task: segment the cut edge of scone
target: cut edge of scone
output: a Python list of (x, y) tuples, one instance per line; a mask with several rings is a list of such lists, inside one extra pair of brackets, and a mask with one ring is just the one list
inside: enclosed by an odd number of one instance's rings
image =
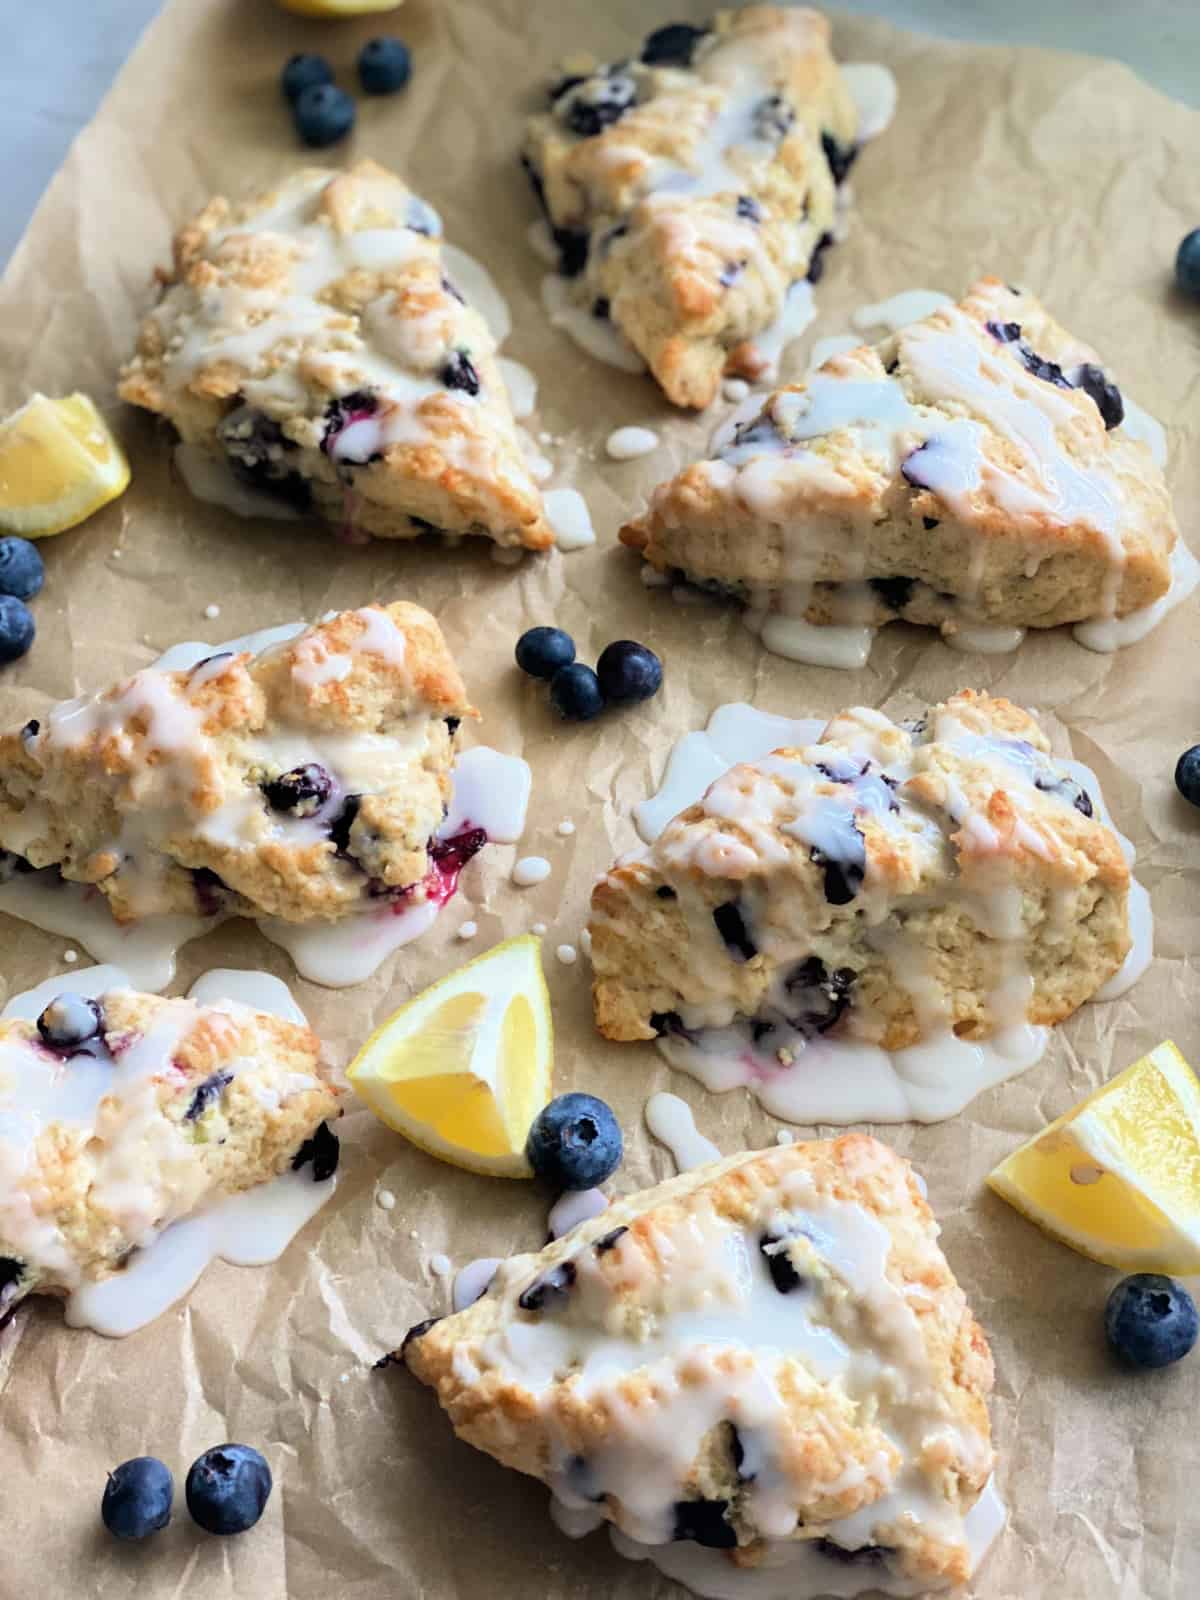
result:
[(316, 512), (346, 538), (486, 535), (502, 545), (546, 550), (555, 540), (522, 448), (491, 332), (446, 273), (437, 214), (386, 168), (365, 159), (346, 171), (308, 167), (237, 206), (215, 197), (175, 235), (173, 268), (159, 273), (160, 299), (143, 321), (118, 387), (122, 398), (168, 419), (181, 441), (180, 470), (200, 489), (205, 476), (188, 451), (232, 474), (241, 490), (293, 513)]
[[(652, 492), (648, 507), (621, 528), (619, 538), (653, 567), (762, 610), (778, 610), (818, 626), (909, 621), (954, 633), (973, 623), (1040, 628), (1138, 612), (1168, 593), (1177, 529), (1164, 477), (1143, 440), (1122, 429), (1125, 401), (1095, 352), (1055, 321), (1034, 296), (991, 277), (976, 281), (957, 304), (939, 308), (882, 340), (831, 357), (809, 377), (763, 396), (710, 457), (689, 464)], [(829, 425), (809, 433), (813, 408), (829, 416)]]
[[(734, 1156), (621, 1200), (540, 1252), (503, 1262), (482, 1298), (462, 1312), (416, 1325), (396, 1355), (435, 1393), (459, 1437), (511, 1467), (545, 1481), (558, 1499), (648, 1544), (687, 1538), (721, 1551), (738, 1566), (752, 1566), (790, 1542), (810, 1540), (833, 1563), (871, 1545), (882, 1570), (951, 1583), (966, 1581), (971, 1560), (960, 1522), (984, 1488), (994, 1465), (986, 1400), (992, 1385), (991, 1351), (936, 1243), (937, 1226), (905, 1160), (866, 1134)], [(897, 1514), (903, 1495), (872, 1524), (867, 1508), (915, 1475), (946, 1512), (943, 1533)], [(869, 1385), (871, 1405), (842, 1359), (866, 1348), (904, 1368), (904, 1377)]]

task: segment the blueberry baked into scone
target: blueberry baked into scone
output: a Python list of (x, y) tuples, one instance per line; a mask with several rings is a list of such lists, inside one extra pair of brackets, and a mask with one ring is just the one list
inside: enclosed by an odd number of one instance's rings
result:
[(756, 5), (717, 14), (708, 28), (673, 23), (648, 35), (637, 58), (566, 76), (552, 86), (550, 111), (529, 121), (523, 159), (547, 216), (578, 305), (611, 319), (645, 360), (669, 399), (680, 406), (707, 407), (726, 372), (757, 379), (769, 364), (753, 342), (778, 316), (791, 285), (816, 278), (834, 226), (836, 190), (856, 154), (856, 108), (829, 50), (830, 23), (815, 11)]
[(1049, 742), (1032, 716), (1005, 700), (964, 690), (913, 723), (896, 724), (875, 709), (855, 708), (832, 718), (818, 743), (733, 767), (666, 827), (653, 845), (619, 861), (593, 890), (590, 922), (595, 1019), (600, 1032), (619, 1041), (738, 1026), (750, 1047), (789, 1059), (811, 1039), (849, 1039), (896, 1051), (941, 1035), (980, 1040), (1017, 1023), (1056, 1024), (1069, 1016), (1119, 970), (1130, 948), (1129, 868), (1117, 837), (1100, 819), (1092, 796), (1049, 755)]
[(451, 791), (451, 766), (460, 719), (475, 714), (435, 618), (414, 604), (395, 602), (339, 613), (256, 656), (247, 650), (220, 651), (186, 670), (148, 668), (100, 693), (65, 702), (0, 739), (0, 843), (6, 872), (54, 867), (67, 879), (97, 887), (119, 923), (165, 913), (279, 918), (286, 922), (333, 921), (384, 903), (444, 899), (447, 879), (487, 841), (481, 833), (436, 840)]
[(726, 1159), (623, 1199), (542, 1251), (503, 1262), (483, 1297), (463, 1312), (413, 1328), (400, 1352), (408, 1368), (435, 1390), (459, 1437), (511, 1467), (544, 1480), (580, 1529), (610, 1523), (618, 1550), (650, 1559), (701, 1595), (730, 1595), (738, 1574), (778, 1580), (749, 1594), (923, 1593), (958, 1589), (972, 1573), (968, 1518), (994, 1466), (987, 1403), (993, 1380), (991, 1352), (937, 1243), (938, 1228), (906, 1161), (871, 1137), (855, 1134)]
[(0, 1315), (31, 1293), (61, 1295), (117, 1272), (132, 1249), (146, 1245), (166, 1226), (236, 1193), (254, 1187), (290, 1169), (308, 1167), (315, 1182), (330, 1177), (337, 1164), (338, 1142), (326, 1120), (340, 1116), (339, 1094), (321, 1057), (320, 1042), (308, 1028), (230, 1001), (209, 1004), (115, 988), (96, 999), (60, 993), (35, 1020), (0, 1020)]
[(539, 491), (522, 454), (493, 339), (481, 315), (466, 302), (443, 265), (440, 218), (398, 178), (370, 160), (344, 171), (303, 169), (274, 189), (235, 207), (217, 197), (178, 233), (160, 301), (142, 322), (135, 354), (121, 374), (121, 397), (168, 419), (182, 442), (249, 487), (301, 512), (314, 512), (351, 537), (408, 538), (431, 532), (486, 535), (501, 545), (543, 549), (553, 541)]
[(1124, 429), (1122, 394), (1093, 351), (1059, 325), (1032, 295), (985, 277), (956, 305), (942, 308), (877, 344), (834, 356), (804, 382), (779, 389), (757, 404), (710, 459), (691, 464), (652, 493), (648, 509), (621, 530), (621, 539), (653, 566), (737, 598), (761, 616), (777, 613), (813, 624), (880, 624), (900, 618), (953, 633), (974, 623), (1036, 628), (1126, 615), (1150, 605), (1167, 593), (1177, 532), (1168, 490), (1147, 446)]

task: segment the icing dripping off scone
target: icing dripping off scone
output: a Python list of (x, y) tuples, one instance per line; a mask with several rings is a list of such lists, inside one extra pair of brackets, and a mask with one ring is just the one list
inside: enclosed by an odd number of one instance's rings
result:
[[(268, 973), (215, 968), (198, 979), (184, 1001), (169, 1002), (144, 1036), (114, 1037), (111, 1053), (102, 1032), (62, 1061), (12, 1040), (0, 1041), (0, 1236), (7, 1251), (37, 1265), (66, 1294), (66, 1323), (120, 1338), (150, 1323), (189, 1291), (213, 1259), (238, 1265), (262, 1265), (276, 1260), (301, 1228), (331, 1197), (337, 1178), (327, 1174), (316, 1182), (311, 1159), (239, 1192), (194, 1203), (204, 1193), (200, 1174), (189, 1172), (188, 1146), (180, 1131), (201, 1128), (206, 1084), (196, 1093), (197, 1119), (176, 1124), (160, 1116), (155, 1083), (171, 1070), (177, 1042), (198, 1022), (195, 1006), (210, 1008), (205, 1024), (217, 1039), (224, 1016), (233, 1021), (244, 1006), (306, 1028), (306, 1019), (286, 985)], [(89, 1146), (89, 1203), (99, 1204), (116, 1236), (138, 1241), (127, 1261), (105, 1277), (91, 1274), (73, 1258), (77, 1246), (50, 1223), (24, 1214), (21, 1181), (41, 1133), (55, 1125), (71, 1130), (96, 1125)], [(94, 1000), (133, 988), (128, 974), (113, 965), (72, 970), (9, 999), (0, 1018), (35, 1020), (63, 994)], [(262, 1073), (255, 1092), (269, 1110), (318, 1087), (318, 1079), (299, 1073)], [(234, 1061), (215, 1080), (215, 1095), (240, 1072), (261, 1071), (261, 1063)]]
[[(942, 998), (925, 954), (886, 926), (887, 897), (868, 916), (876, 930), (867, 937), (889, 959), (893, 981), (909, 987), (923, 1034), (904, 1048), (888, 1049), (836, 1026), (844, 1015), (853, 1020), (854, 971), (834, 970), (834, 956), (794, 968), (784, 965), (762, 1011), (749, 1018), (682, 1015), (663, 1028), (658, 1047), (673, 1066), (691, 1073), (715, 1093), (746, 1086), (772, 1114), (796, 1122), (936, 1121), (956, 1113), (982, 1090), (1032, 1066), (1044, 1053), (1050, 1030), (1025, 1020), (1033, 983), (1019, 961), (1021, 926), (1009, 889), (1000, 880), (992, 893), (969, 892), (969, 914), (1007, 958), (986, 1003), (997, 1024), (981, 1038), (959, 1037), (941, 1017)], [(859, 744), (821, 745), (822, 723), (770, 717), (744, 704), (719, 707), (705, 731), (687, 734), (671, 749), (659, 793), (634, 809), (635, 822), (645, 843), (652, 847), (672, 818), (699, 802), (715, 820), (730, 819), (753, 831), (762, 821), (770, 792), (736, 780), (745, 761), (765, 780), (783, 764), (768, 752), (792, 746), (818, 778), (823, 772), (861, 786), (855, 803), (889, 825), (896, 792), (914, 770), (892, 739), (900, 731), (877, 713), (853, 713), (864, 720)], [(1035, 817), (1046, 793), (1103, 822), (1131, 865), (1134, 847), (1114, 829), (1094, 773), (1078, 762), (1047, 758), (1019, 739), (974, 734), (948, 717), (938, 727), (950, 760), (982, 761), (1018, 806), (1029, 805)], [(1118, 970), (1091, 994), (1096, 1001), (1114, 998), (1134, 984), (1150, 960), (1152, 937), (1149, 897), (1135, 880), (1128, 887), (1128, 951)], [(791, 826), (831, 863), (844, 859), (851, 841), (832, 798), (816, 801)], [(694, 867), (730, 878), (732, 895), (741, 872), (739, 839), (718, 833), (705, 838), (706, 855), (692, 854)], [(738, 911), (720, 925), (723, 937), (753, 954), (755, 920), (749, 902), (732, 900)], [(971, 809), (964, 790), (949, 796), (957, 826), (987, 849), (991, 824)], [(908, 850), (925, 823), (901, 817), (896, 846)], [(871, 892), (855, 877), (832, 885), (837, 900)], [(707, 948), (705, 930), (696, 928), (693, 968)], [(769, 857), (774, 846), (763, 828), (756, 849)], [(807, 1006), (816, 1023), (788, 1022)], [(1049, 916), (1060, 916), (1059, 902), (1051, 895)], [(769, 936), (780, 939), (778, 910)], [(1040, 848), (1026, 827), (1029, 848)], [(819, 928), (810, 937), (823, 949)]]
[(658, 1092), (645, 1103), (644, 1116), (647, 1127), (653, 1136), (669, 1150), (679, 1172), (685, 1172), (721, 1159), (721, 1153), (717, 1146), (697, 1132), (691, 1107), (678, 1096), (667, 1092)]

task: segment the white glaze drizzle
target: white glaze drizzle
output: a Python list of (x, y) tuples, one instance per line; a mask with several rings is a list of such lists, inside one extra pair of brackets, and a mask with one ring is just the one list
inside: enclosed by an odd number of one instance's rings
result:
[(557, 549), (567, 552), (595, 544), (596, 537), (589, 509), (582, 495), (574, 488), (559, 488), (547, 492), (543, 498), (546, 518), (555, 534)]
[(542, 278), (541, 295), (543, 310), (551, 326), (561, 329), (581, 348), (596, 359), (627, 373), (641, 373), (645, 371), (645, 363), (611, 318), (597, 318), (590, 310), (575, 303), (566, 280), (556, 274), (548, 274)]
[(857, 118), (856, 136), (859, 142), (867, 142), (879, 136), (893, 121), (898, 95), (896, 80), (890, 69), (879, 63), (859, 62), (840, 64), (840, 74), (855, 103)]
[(1179, 536), (1170, 559), (1170, 585), (1166, 594), (1151, 604), (1120, 617), (1112, 616), (1101, 617), (1075, 624), (1072, 631), (1077, 642), (1096, 653), (1110, 653), (1141, 641), (1173, 610), (1191, 596), (1200, 581), (1200, 563)]
[(644, 1119), (651, 1134), (668, 1148), (679, 1172), (685, 1172), (721, 1159), (721, 1153), (717, 1146), (697, 1132), (691, 1107), (678, 1096), (668, 1092), (658, 1092), (648, 1099), (644, 1108)]
[(534, 886), (543, 882), (550, 876), (552, 869), (551, 863), (544, 857), (530, 856), (518, 859), (512, 870), (511, 879), (516, 886), (522, 888)]
[(612, 431), (606, 440), (605, 449), (610, 459), (621, 462), (639, 458), (655, 450), (660, 443), (659, 436), (653, 430), (638, 426), (625, 426)]
[(899, 292), (883, 302), (863, 304), (851, 314), (850, 320), (853, 327), (862, 333), (882, 327), (889, 333), (895, 333), (941, 308), (953, 304), (951, 297), (943, 292), (919, 288)]
[(594, 1187), (582, 1190), (569, 1190), (564, 1192), (551, 1208), (547, 1220), (547, 1231), (551, 1239), (557, 1239), (573, 1231), (576, 1227), (600, 1214), (608, 1207), (609, 1201), (600, 1189)]
[(462, 1311), (474, 1303), (485, 1293), (497, 1270), (502, 1264), (502, 1258), (477, 1258), (461, 1268), (454, 1278), (451, 1295), (453, 1312)]

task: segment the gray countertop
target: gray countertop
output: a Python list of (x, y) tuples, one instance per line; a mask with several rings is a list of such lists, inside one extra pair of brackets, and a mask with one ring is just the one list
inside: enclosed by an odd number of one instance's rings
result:
[[(76, 133), (86, 124), (141, 31), (159, 8), (161, 0), (29, 0), (21, 6), (18, 27), (6, 29), (0, 72), (0, 267), (8, 260), (40, 196)], [(844, 11), (881, 15), (900, 25), (953, 38), (1074, 49), (1122, 59), (1163, 91), (1200, 107), (1200, 2), (1194, 0), (1112, 0), (838, 0)], [(393, 25), (402, 29), (402, 12)]]

